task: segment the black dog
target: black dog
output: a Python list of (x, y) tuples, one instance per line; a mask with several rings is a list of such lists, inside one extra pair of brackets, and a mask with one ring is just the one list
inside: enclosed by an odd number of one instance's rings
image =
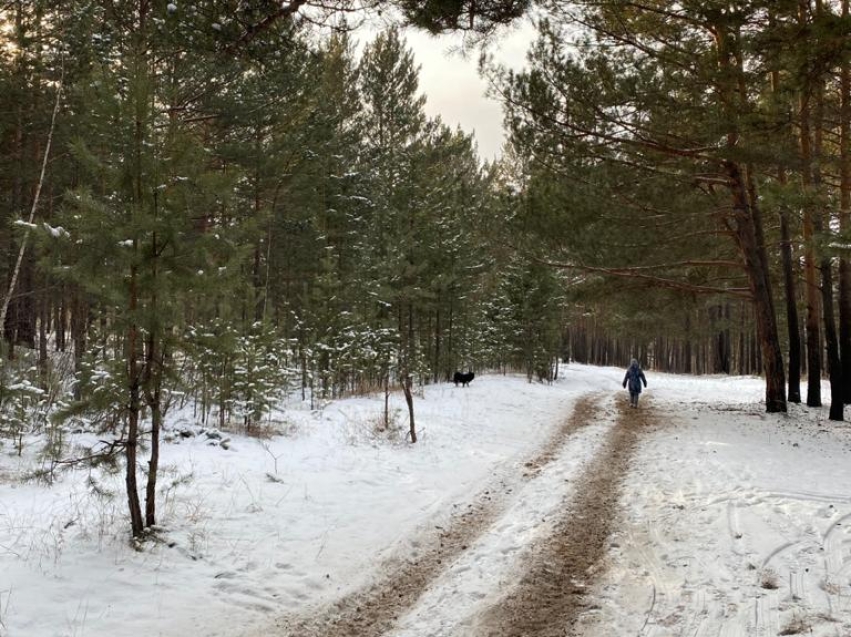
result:
[(465, 387), (474, 379), (475, 375), (473, 372), (463, 373), (456, 371), (453, 376), (453, 380), (457, 388), (459, 383)]

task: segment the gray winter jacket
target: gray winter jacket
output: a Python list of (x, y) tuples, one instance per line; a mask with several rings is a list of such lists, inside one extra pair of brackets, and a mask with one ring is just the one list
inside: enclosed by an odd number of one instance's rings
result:
[(626, 388), (628, 386), (630, 393), (641, 393), (642, 389), (642, 381), (645, 388), (648, 385), (644, 374), (637, 362), (633, 362), (628, 369), (624, 378), (623, 385)]

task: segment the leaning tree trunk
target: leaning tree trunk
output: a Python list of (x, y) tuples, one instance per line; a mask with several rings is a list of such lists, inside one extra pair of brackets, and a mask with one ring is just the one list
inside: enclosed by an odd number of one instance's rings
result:
[[(28, 224), (32, 225), (38, 206), (44, 182), (57, 118), (61, 102), (62, 90), (62, 79), (57, 86), (54, 106), (51, 118), (51, 122), (45, 147), (39, 179), (37, 183), (33, 200), (28, 217)], [(0, 307), (0, 328), (5, 327), (9, 305), (16, 287), (28, 241), (30, 231), (28, 226), (21, 243), (13, 269), (8, 289)]]
[(417, 436), (415, 422), (414, 405), (412, 391), (412, 375), (408, 373), (404, 373), (401, 380), (403, 390), (409, 413), (409, 431), (411, 439), (411, 443), (417, 443)]
[(733, 199), (733, 230), (744, 264), (752, 297), (756, 320), (757, 333), (766, 381), (766, 411), (771, 412), (787, 412), (786, 397), (785, 376), (772, 295), (764, 252), (759, 247), (765, 243), (761, 234), (761, 224), (757, 223), (760, 213), (754, 201), (749, 201), (745, 181), (740, 168), (735, 162), (729, 161), (724, 163), (730, 180)]
[[(751, 173), (745, 174), (738, 163), (728, 158), (721, 163), (728, 180), (732, 203), (728, 227), (736, 242), (748, 281), (756, 317), (756, 325), (766, 382), (766, 411), (771, 412), (783, 412), (787, 411), (785, 376), (771, 288), (761, 215)], [(719, 70), (719, 104), (725, 113), (728, 129), (726, 133), (726, 146), (731, 154), (737, 152), (741, 139), (738, 128), (739, 115), (749, 107), (738, 33), (725, 24), (718, 24), (715, 32)]]

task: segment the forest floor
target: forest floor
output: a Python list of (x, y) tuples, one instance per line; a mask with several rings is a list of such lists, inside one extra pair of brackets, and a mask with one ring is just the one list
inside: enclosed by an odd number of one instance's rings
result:
[(385, 432), (377, 427), (380, 396), (332, 402), (315, 411), (293, 403), (275, 415), (279, 435), (264, 439), (206, 433), (189, 410), (172, 415), (164, 448), (160, 528), (156, 540), (137, 550), (127, 545), (120, 475), (74, 469), (51, 486), (22, 479), (39, 463), (39, 439), (29, 440), (21, 457), (9, 449), (0, 454), (0, 637), (103, 637), (135, 633), (164, 637), (527, 637), (548, 636), (734, 637), (804, 634), (826, 637), (851, 636), (851, 426), (826, 420), (826, 410), (791, 405), (789, 415), (764, 414), (759, 401), (764, 388), (760, 379), (647, 374), (650, 385), (637, 410), (628, 407), (619, 369), (568, 365), (555, 385), (528, 384), (520, 377), (483, 375), (465, 389), (446, 384), (429, 387), (416, 401), (422, 438), (415, 446), (405, 442), (402, 396), (393, 396), (397, 427)]

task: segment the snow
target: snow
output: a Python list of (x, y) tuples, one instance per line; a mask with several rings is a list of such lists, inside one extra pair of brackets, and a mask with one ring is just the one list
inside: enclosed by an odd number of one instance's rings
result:
[[(40, 440), (31, 438), (20, 459), (9, 444), (0, 454), (0, 634), (4, 637), (103, 637), (134, 632), (153, 636), (260, 637), (282, 616), (311, 612), (376, 579), (382, 559), (411, 550), (416, 538), (446, 521), (453, 510), (489, 485), (514, 477), (561, 425), (579, 396), (603, 391), (601, 417), (575, 433), (535, 478), (517, 482), (494, 523), (429, 585), (391, 633), (397, 637), (464, 635), (472, 620), (514, 582), (530, 546), (549, 533), (570, 490), (613, 426), (623, 369), (567, 365), (554, 385), (528, 384), (523, 377), (482, 374), (466, 389), (447, 383), (427, 387), (416, 401), (419, 442), (412, 446), (403, 440), (407, 418), (402, 394), (391, 394), (391, 409), (399, 427), (396, 437), (376, 431), (384, 396), (337, 400), (314, 412), (298, 401), (284, 405), (273, 415), (281, 436), (252, 438), (201, 428), (188, 408), (169, 417), (170, 441), (162, 446), (158, 539), (137, 550), (128, 544), (122, 476), (77, 469), (50, 485), (19, 479), (38, 463)], [(827, 422), (826, 411), (794, 407), (788, 416), (761, 413), (764, 384), (758, 378), (690, 377), (650, 373), (641, 408), (658, 410), (664, 424), (644, 437), (624, 482), (617, 522), (591, 604), (580, 620), (583, 635), (776, 635), (799, 619), (817, 635), (847, 634), (851, 624), (851, 437), (848, 425)], [(97, 481), (97, 496), (88, 484), (89, 474)]]
[[(779, 635), (796, 629), (814, 635), (848, 634), (851, 623), (851, 427), (827, 421), (825, 411), (790, 405), (789, 417), (763, 414), (755, 402), (763, 391), (755, 382), (750, 396), (721, 379), (714, 384), (719, 391), (701, 392), (704, 402), (684, 406), (683, 399), (693, 388), (693, 382), (671, 379), (659, 393), (675, 424), (646, 442), (624, 490), (622, 525), (613, 542), (608, 573), (600, 589), (601, 609), (597, 617), (589, 618), (586, 635), (635, 634), (654, 636), (678, 634), (721, 635)], [(750, 407), (730, 404), (735, 398), (755, 401)]]
[(43, 224), (44, 229), (54, 238), (69, 238), (70, 234), (65, 228), (61, 226), (53, 227), (49, 223), (45, 222)]
[(38, 387), (33, 385), (27, 380), (23, 380), (23, 381), (7, 386), (7, 390), (11, 392), (20, 391), (36, 394), (40, 395), (45, 394), (45, 391)]
[(612, 418), (584, 429), (572, 438), (555, 462), (553, 470), (545, 471), (539, 479), (526, 484), (517, 494), (514, 504), (482, 539), (467, 551), (447, 571), (442, 579), (422, 597), (415, 612), (402, 619), (397, 633), (398, 637), (416, 637), (422, 635), (455, 635), (460, 633), (459, 626), (465, 625), (470, 610), (483, 600), (494, 604), (494, 593), (505, 590), (513, 581), (517, 565), (523, 563), (526, 550), (538, 537), (551, 531), (548, 521), (557, 518), (563, 503), (564, 484), (575, 481), (603, 440), (605, 432), (615, 424)]

